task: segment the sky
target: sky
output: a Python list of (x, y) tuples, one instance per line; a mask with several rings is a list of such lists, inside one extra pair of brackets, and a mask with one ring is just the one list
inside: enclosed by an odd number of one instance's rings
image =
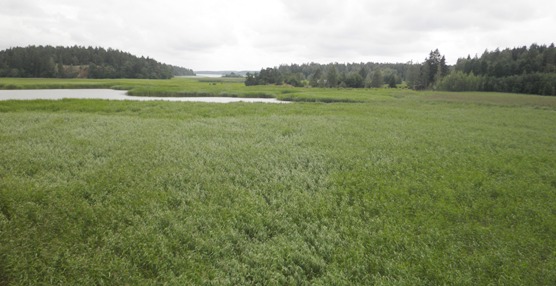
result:
[(139, 56), (150, 57), (162, 62), (197, 70), (253, 70), (293, 63), (368, 62), (392, 63), (423, 62), (431, 50), (437, 49), (445, 56), (449, 64), (453, 64), (461, 57), (480, 55), (486, 50), (529, 46), (534, 43), (548, 45), (556, 41), (556, 0), (530, 0), (526, 1), (506, 0), (366, 0), (196, 0), (148, 0), (48, 0), (0, 0), (0, 50), (18, 46), (39, 45), (68, 46), (78, 45), (118, 49)]

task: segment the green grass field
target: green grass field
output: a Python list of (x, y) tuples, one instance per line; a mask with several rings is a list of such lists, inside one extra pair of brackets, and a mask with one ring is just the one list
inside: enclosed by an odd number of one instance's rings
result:
[[(75, 85), (154, 89), (179, 92), (214, 92), (240, 95), (258, 93), (302, 101), (324, 101), (287, 104), (239, 103), (225, 104), (86, 100), (32, 101), (0, 101), (0, 285), (255, 285), (556, 285), (556, 98), (509, 94), (420, 92), (387, 89), (329, 90), (266, 86), (248, 88), (237, 82), (216, 83), (177, 79), (168, 81), (69, 81)], [(0, 84), (29, 88), (33, 80), (0, 80)], [(61, 82), (37, 80), (35, 86), (52, 87)]]
[[(181, 97), (239, 97), (262, 98), (276, 98), (281, 100), (294, 101), (317, 102), (359, 102), (377, 99), (377, 95), (389, 97), (399, 93), (386, 93), (376, 90), (370, 98), (369, 91), (361, 89), (346, 90), (321, 88), (294, 88), (290, 86), (257, 86), (245, 87), (243, 79), (229, 78), (176, 78), (168, 80), (116, 79), (34, 79), (0, 78), (0, 89), (67, 89), (90, 88), (107, 88), (123, 90), (127, 90), (129, 95), (136, 96)], [(408, 93), (407, 89), (402, 93)]]

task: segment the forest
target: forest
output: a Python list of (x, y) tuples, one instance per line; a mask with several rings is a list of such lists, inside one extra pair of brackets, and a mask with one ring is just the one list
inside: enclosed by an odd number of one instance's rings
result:
[(74, 47), (50, 46), (30, 46), (11, 48), (0, 52), (0, 77), (21, 77), (28, 78), (32, 77), (51, 78), (135, 78), (158, 79), (167, 79), (175, 76), (194, 75), (194, 72), (190, 69), (161, 63), (148, 57), (138, 57), (126, 52), (109, 48), (72, 46)]
[(503, 50), (485, 51), (480, 57), (459, 58), (451, 73), (440, 81), (437, 88), (441, 90), (456, 91), (489, 91), (549, 95), (556, 95), (556, 49), (553, 43), (549, 46), (532, 44), (529, 48), (525, 46), (511, 49), (507, 48)]
[(315, 63), (283, 65), (277, 67), (261, 69), (259, 73), (247, 73), (245, 85), (286, 84), (298, 87), (306, 86), (317, 87), (349, 87), (353, 88), (376, 87), (381, 87), (385, 82), (391, 85), (401, 84), (407, 77), (407, 72), (412, 65), (410, 64), (388, 64), (368, 62), (369, 63), (337, 63), (321, 64)]
[(517, 48), (491, 51), (486, 51), (480, 56), (460, 58), (454, 66), (447, 65), (445, 57), (437, 50), (431, 51), (427, 58), (421, 63), (350, 63), (346, 64), (332, 63), (325, 65), (313, 63), (299, 65), (294, 64), (262, 69), (257, 73), (247, 75), (245, 85), (286, 84), (294, 86), (326, 87), (331, 88), (377, 88), (387, 86), (393, 88), (402, 86), (417, 90), (428, 89), (451, 91), (489, 91), (547, 95), (556, 95), (556, 49), (553, 43), (549, 46), (532, 44), (529, 48), (525, 46)]

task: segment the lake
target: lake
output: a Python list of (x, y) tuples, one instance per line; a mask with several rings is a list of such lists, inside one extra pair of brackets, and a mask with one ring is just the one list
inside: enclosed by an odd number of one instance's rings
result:
[(198, 102), (223, 103), (244, 102), (281, 103), (290, 103), (285, 101), (280, 101), (273, 98), (246, 98), (224, 97), (143, 97), (126, 95), (126, 91), (107, 89), (38, 89), (36, 90), (0, 90), (0, 100), (35, 100), (39, 99), (50, 100), (56, 100), (68, 98), (77, 99), (93, 99), (116, 100), (154, 101)]

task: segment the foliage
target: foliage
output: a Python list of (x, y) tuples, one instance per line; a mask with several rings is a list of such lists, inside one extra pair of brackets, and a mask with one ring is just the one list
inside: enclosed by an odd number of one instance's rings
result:
[(383, 77), (381, 72), (379, 71), (381, 70), (378, 70), (372, 73), (372, 75), (370, 85), (370, 87), (377, 88), (379, 88), (383, 86)]
[(443, 55), (442, 56), (437, 48), (436, 50), (432, 51), (422, 64), (415, 64), (411, 63), (408, 67), (408, 74), (406, 79), (408, 86), (416, 90), (431, 89), (435, 87), (445, 76), (449, 74), (449, 68)]
[(160, 63), (150, 58), (138, 57), (118, 50), (88, 47), (88, 48), (76, 46), (71, 47), (33, 46), (18, 47), (0, 51), (0, 77), (30, 77), (53, 78), (147, 78), (154, 79), (169, 78), (173, 76), (194, 75), (192, 70)]
[(272, 84), (286, 84), (298, 87), (304, 86), (317, 87), (325, 87), (334, 88), (338, 87), (357, 88), (370, 87), (372, 79), (368, 75), (377, 71), (382, 75), (381, 82), (395, 82), (390, 87), (400, 83), (406, 78), (408, 64), (390, 64), (368, 63), (355, 63), (347, 64), (331, 63), (326, 65), (313, 63), (299, 65), (295, 64), (263, 69), (258, 73), (254, 74), (249, 74), (245, 82), (246, 86)]
[(443, 79), (437, 86), (438, 90), (459, 91), (501, 91), (505, 92), (547, 95), (552, 96), (556, 95), (556, 73), (537, 73), (509, 76), (499, 78), (486, 76), (476, 76), (472, 73), (466, 74), (460, 71), (456, 71)]
[(460, 71), (455, 71), (442, 79), (436, 87), (440, 90), (457, 91), (478, 91), (482, 89), (483, 83), (483, 78), (476, 76), (472, 73), (470, 74), (466, 74)]
[(503, 50), (497, 49), (490, 52), (487, 49), (480, 58), (476, 56), (473, 58), (470, 57), (458, 59), (455, 70), (468, 74), (472, 72), (476, 75), (501, 78), (509, 76), (534, 73), (556, 73), (556, 48), (553, 43), (549, 46), (533, 44), (528, 48), (525, 46), (511, 49), (507, 48)]
[(491, 91), (498, 91), (529, 94), (550, 95), (556, 95), (556, 73), (528, 73), (530, 74), (517, 75), (498, 78), (485, 77), (485, 82), (482, 90)]
[[(556, 49), (553, 43), (549, 46), (533, 44), (528, 48), (524, 46), (519, 48), (501, 50), (497, 49), (491, 52), (485, 51), (481, 57), (474, 57), (460, 58), (455, 67), (455, 73), (453, 77), (444, 79), (447, 81), (439, 85), (440, 89), (453, 91), (462, 90), (491, 91), (521, 93), (545, 95), (556, 95)], [(468, 85), (469, 82), (473, 82), (476, 84)]]
[(249, 74), (245, 82), (246, 86), (273, 84), (287, 84), (298, 87), (303, 86), (337, 88), (335, 87), (348, 88), (359, 88), (370, 87), (377, 88), (382, 87), (386, 83), (390, 88), (394, 88), (405, 80), (415, 89), (425, 89), (430, 88), (448, 74), (449, 70), (444, 55), (443, 57), (437, 49), (431, 52), (423, 64), (414, 64), (410, 62), (405, 64), (398, 63), (394, 64), (368, 63), (356, 63), (346, 64), (332, 63), (325, 65), (313, 63), (299, 65), (295, 64), (263, 69), (258, 74)]
[(235, 72), (229, 72), (231, 73), (227, 73), (222, 76), (222, 77), (227, 78), (243, 78), (243, 75), (240, 74)]
[(423, 63), (389, 64), (362, 63), (344, 64), (332, 63), (324, 65), (314, 63), (299, 65), (295, 64), (263, 69), (257, 74), (250, 74), (245, 81), (245, 85), (288, 84), (294, 86), (357, 88), (368, 87), (381, 87), (386, 83), (390, 88), (394, 88), (405, 81), (404, 85), (416, 90), (431, 89), (454, 91), (489, 91), (549, 95), (556, 95), (556, 49), (552, 43), (550, 46), (533, 44), (530, 48), (524, 47), (491, 52), (486, 51), (480, 58), (460, 58), (452, 71), (447, 64), (445, 57), (437, 50), (431, 51)]

